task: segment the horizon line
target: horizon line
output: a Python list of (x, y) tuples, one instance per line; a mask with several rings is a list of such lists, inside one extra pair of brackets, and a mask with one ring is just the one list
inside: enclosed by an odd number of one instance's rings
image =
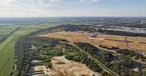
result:
[(27, 17), (21, 16), (23, 17), (0, 17), (1, 18), (50, 18), (48, 17), (53, 18), (64, 18), (62, 17), (67, 18), (80, 17), (122, 17), (120, 18), (125, 17), (136, 17), (134, 18), (138, 17), (136, 18), (141, 17), (146, 17), (146, 16), (45, 16), (47, 17), (43, 16), (34, 16), (30, 17), (26, 16)]

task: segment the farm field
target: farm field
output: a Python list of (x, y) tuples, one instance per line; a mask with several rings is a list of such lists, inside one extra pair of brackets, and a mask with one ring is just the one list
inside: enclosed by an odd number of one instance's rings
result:
[(2, 25), (4, 26), (0, 26), (0, 39), (2, 39), (2, 38), (10, 33), (18, 27), (18, 25), (13, 25), (15, 26), (11, 25), (4, 25), (6, 26)]
[[(49, 25), (50, 24), (44, 24), (46, 25), (42, 25), (34, 26), (36, 25), (30, 26), (25, 25), (27, 26), (22, 27), (18, 30), (16, 31), (12, 34), (4, 41), (0, 44), (0, 76), (9, 76), (12, 71), (13, 73), (14, 67), (14, 52), (15, 48), (14, 50), (15, 44), (19, 38), (28, 34), (32, 32), (36, 31), (40, 29), (49, 28), (47, 27), (53, 26), (53, 24)], [(5, 30), (3, 27), (3, 31), (8, 32), (11, 30), (10, 28)], [(30, 27), (32, 28), (30, 30), (29, 26)], [(4, 34), (3, 32), (0, 33)], [(0, 29), (2, 29), (1, 27)], [(55, 27), (55, 24), (54, 25)]]
[[(96, 38), (88, 38), (93, 35), (91, 33), (87, 33), (73, 32), (68, 32), (63, 31), (59, 32), (53, 33), (41, 35), (40, 36), (44, 37), (57, 38), (66, 39), (71, 42), (86, 42), (91, 44), (97, 46), (101, 45), (110, 47), (114, 46), (122, 48), (127, 48), (125, 41), (125, 37), (123, 36), (109, 35), (101, 34), (96, 36)], [(146, 38), (142, 37), (128, 37), (128, 41), (130, 41), (130, 43), (128, 43), (129, 48), (134, 49), (138, 49), (144, 51), (146, 50), (146, 44), (139, 43), (141, 42), (146, 43)]]

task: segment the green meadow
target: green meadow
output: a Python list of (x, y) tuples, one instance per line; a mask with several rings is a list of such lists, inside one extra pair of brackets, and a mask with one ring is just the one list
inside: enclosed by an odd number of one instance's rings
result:
[[(21, 26), (19, 25), (15, 26), (11, 26), (11, 28), (9, 25), (9, 29), (7, 28), (8, 26), (5, 27), (5, 26), (0, 27), (0, 29), (2, 29), (3, 27), (3, 31), (5, 31), (6, 32), (1, 32), (0, 33), (1, 34), (5, 34), (10, 33), (14, 28), (15, 30), (15, 28), (20, 26), (20, 29), (16, 31), (12, 34), (4, 41), (0, 44), (0, 76), (10, 76), (10, 73), (14, 72), (14, 67), (15, 63), (14, 58), (15, 44), (20, 37), (21, 39), (21, 37), (26, 35), (32, 32), (42, 29), (48, 28), (53, 26), (58, 25), (58, 23), (54, 23), (48, 24), (50, 23), (44, 23), (46, 24), (34, 25), (25, 25)], [(14, 73), (13, 75), (15, 75)], [(2, 30), (0, 30), (1, 31), (2, 31)]]
[(2, 25), (4, 26), (0, 26), (0, 39), (7, 35), (17, 28), (19, 26), (13, 25)]

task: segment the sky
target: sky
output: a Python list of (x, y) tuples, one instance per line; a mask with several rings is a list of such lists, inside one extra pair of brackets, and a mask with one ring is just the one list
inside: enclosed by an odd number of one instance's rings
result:
[(109, 17), (114, 16), (122, 17), (124, 16), (128, 17), (139, 16), (146, 16), (146, 0), (0, 0), (0, 17), (69, 17), (82, 16), (80, 17), (87, 16), (111, 16)]

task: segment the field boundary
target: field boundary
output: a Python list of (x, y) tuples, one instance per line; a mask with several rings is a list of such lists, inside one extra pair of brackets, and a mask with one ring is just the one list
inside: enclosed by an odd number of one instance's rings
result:
[(0, 40), (0, 44), (4, 41), (12, 34), (16, 31), (19, 30), (20, 27), (17, 27), (17, 28), (5, 36), (1, 39)]

